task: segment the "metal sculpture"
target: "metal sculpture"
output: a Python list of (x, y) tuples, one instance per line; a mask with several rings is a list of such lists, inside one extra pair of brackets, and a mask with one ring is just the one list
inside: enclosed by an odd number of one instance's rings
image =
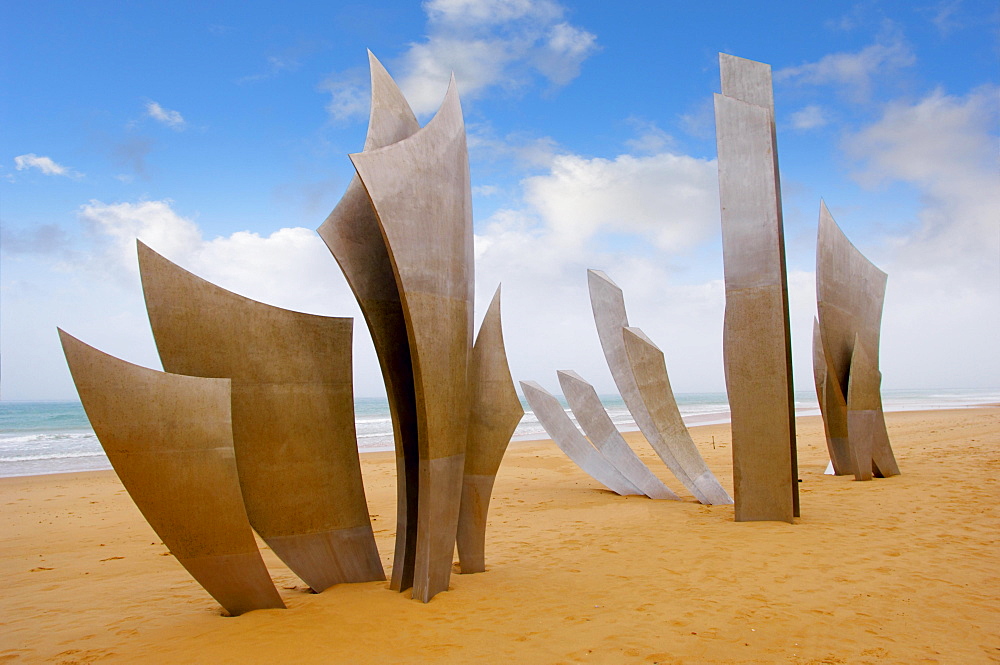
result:
[(640, 396), (655, 427), (671, 450), (674, 458), (692, 481), (693, 485), (707, 498), (707, 503), (715, 505), (733, 504), (732, 500), (706, 465), (682, 419), (672, 391), (662, 351), (639, 328), (629, 327), (623, 330), (623, 338), (630, 364)]
[(854, 348), (847, 400), (847, 421), (855, 479), (860, 481), (871, 480), (873, 476), (873, 462), (877, 432), (879, 379), (877, 370), (865, 351), (863, 344), (857, 343)]
[(731, 412), (736, 521), (779, 520), (791, 522), (798, 513), (797, 463), (787, 285), (770, 65), (720, 53), (722, 94), (715, 94), (715, 107), (726, 298), (724, 333), (724, 354), (727, 389)]
[[(599, 337), (608, 365), (622, 398), (643, 435), (660, 458), (677, 478), (700, 503), (710, 504), (726, 495), (722, 503), (728, 504), (733, 502), (714, 479), (701, 479), (701, 484), (697, 483), (677, 457), (672, 445), (673, 440), (668, 441), (655, 422), (641, 393), (624, 343), (623, 330), (629, 326), (622, 290), (604, 273), (596, 270), (588, 270), (588, 284), (594, 317)], [(708, 485), (710, 491), (706, 492), (702, 485)], [(716, 487), (711, 487), (713, 480)]]
[(574, 371), (558, 371), (557, 373), (563, 393), (577, 421), (590, 441), (613, 466), (633, 485), (651, 499), (679, 500), (678, 496), (658, 479), (628, 445), (615, 426), (592, 385)]
[(414, 135), (386, 146), (350, 156), (373, 204), (388, 253), (401, 301), (412, 363), (418, 437), (419, 463), (417, 534), (412, 596), (427, 603), (435, 594), (448, 588), (455, 545), (464, 471), (468, 413), (468, 365), (472, 342), (474, 284), (470, 178), (463, 118), (453, 77), (441, 108), (432, 120)]
[(585, 472), (600, 483), (619, 495), (643, 495), (643, 492), (622, 475), (580, 432), (572, 422), (563, 407), (555, 397), (535, 381), (520, 381), (522, 391), (535, 416), (551, 438), (561, 450)]
[(191, 376), (231, 378), (233, 435), (240, 484), (251, 524), (271, 549), (317, 593), (337, 583), (382, 580), (384, 575), (373, 534), (362, 481), (354, 421), (352, 361), (352, 320), (304, 314), (269, 306), (229, 292), (178, 267), (139, 242), (139, 263), (147, 309), (162, 363), (167, 371)]
[(253, 610), (285, 607), (260, 556), (243, 504), (234, 456), (230, 411), (230, 383), (229, 379), (180, 376), (140, 367), (106, 354), (59, 330), (63, 349), (87, 416), (120, 480), (147, 521), (177, 560), (232, 616)]
[[(829, 383), (834, 384), (827, 390), (835, 396), (833, 400), (827, 399), (824, 419), (847, 430), (846, 448), (852, 461), (867, 457), (865, 451), (871, 448), (881, 462), (876, 468), (879, 476), (897, 475), (899, 471), (889, 443), (878, 387), (878, 356), (881, 322), (887, 276), (854, 247), (836, 223), (825, 204), (821, 200), (817, 244), (817, 286), (819, 341), (822, 346)], [(875, 395), (878, 401), (876, 411), (878, 423), (853, 431), (876, 437), (872, 440), (859, 440), (849, 433), (849, 391), (859, 344), (864, 347), (865, 373), (875, 373), (862, 379), (866, 395), (875, 381)], [(845, 466), (833, 459), (836, 473), (854, 473), (856, 477), (865, 478), (872, 470)], [(814, 353), (814, 364), (819, 362), (818, 355)], [(838, 389), (841, 397), (847, 396), (846, 400), (837, 398)]]
[(852, 475), (854, 467), (848, 442), (847, 404), (843, 391), (829, 370), (829, 361), (823, 346), (818, 319), (814, 318), (813, 335), (813, 360), (814, 378), (818, 400), (824, 425), (824, 430), (828, 451), (835, 475)]
[[(357, 300), (373, 340), (385, 385), (394, 431), (397, 477), (396, 540), (390, 588), (403, 591), (412, 587), (416, 553), (419, 471), (418, 427), (412, 361), (401, 296), (375, 210), (360, 178), (355, 175), (342, 199), (318, 230), (343, 272)], [(364, 150), (373, 150), (396, 142), (414, 134), (420, 127), (405, 99), (395, 83), (375, 56), (369, 51), (372, 92), (369, 124)]]
[(470, 415), (460, 511), (457, 532), (457, 545), (462, 573), (484, 572), (485, 568), (485, 547), (486, 519), (497, 472), (512, 435), (523, 415), (524, 411), (513, 384), (504, 346), (500, 310), (500, 288), (498, 287), (480, 327), (472, 353), (469, 372), (470, 400)]

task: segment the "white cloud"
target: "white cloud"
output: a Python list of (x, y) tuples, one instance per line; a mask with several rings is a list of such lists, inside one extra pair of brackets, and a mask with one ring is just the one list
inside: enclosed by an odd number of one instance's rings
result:
[(676, 144), (673, 137), (657, 126), (655, 123), (630, 117), (629, 122), (637, 131), (637, 137), (626, 141), (626, 145), (632, 153), (653, 154), (666, 152)]
[[(156, 368), (158, 363), (146, 316), (137, 269), (135, 242), (136, 237), (180, 266), (224, 288), (259, 301), (297, 311), (354, 318), (355, 389), (358, 396), (378, 396), (384, 392), (374, 350), (354, 298), (332, 256), (315, 230), (300, 228), (281, 228), (266, 236), (244, 231), (207, 240), (194, 220), (178, 213), (169, 200), (107, 203), (92, 201), (80, 208), (79, 217), (87, 234), (72, 240), (73, 253), (58, 251), (65, 243), (41, 253), (25, 246), (5, 270), (5, 310), (4, 349), (19, 349), (4, 366), (3, 382), (5, 399), (73, 398), (74, 391), (54, 332), (57, 325), (102, 350), (129, 361)], [(45, 238), (25, 238), (39, 244)]]
[(479, 185), (473, 187), (472, 190), (473, 194), (482, 197), (489, 197), (497, 195), (501, 190), (495, 185)]
[(779, 70), (774, 73), (774, 81), (816, 85), (835, 85), (845, 90), (850, 97), (856, 100), (868, 100), (873, 86), (873, 79), (914, 64), (917, 60), (905, 40), (890, 27), (874, 43), (857, 52), (845, 52), (829, 54), (817, 61)]
[(624, 290), (632, 324), (642, 327), (665, 351), (675, 389), (682, 391), (715, 390), (722, 386), (721, 339), (724, 293), (721, 277), (721, 259), (706, 268), (698, 250), (718, 232), (718, 211), (716, 162), (667, 153), (644, 156), (622, 155), (608, 159), (566, 154), (553, 156), (546, 173), (522, 180), (524, 207), (503, 209), (476, 225), (477, 310), (486, 306), (498, 282), (503, 282), (503, 314), (507, 349), (515, 380), (536, 380), (558, 393), (555, 370), (575, 369), (602, 392), (616, 392), (594, 326), (587, 285), (587, 268), (604, 269)]
[(896, 240), (898, 253), (912, 256), (912, 265), (935, 269), (944, 263), (968, 269), (984, 260), (992, 266), (1000, 254), (997, 212), (1000, 208), (1000, 161), (997, 151), (998, 88), (988, 85), (962, 97), (948, 96), (938, 89), (915, 104), (895, 103), (888, 105), (880, 121), (845, 139), (845, 150), (863, 165), (854, 177), (869, 188), (893, 181), (907, 182), (920, 189), (923, 204), (918, 227), (912, 235)]
[(825, 111), (820, 107), (816, 105), (809, 105), (791, 114), (791, 122), (793, 127), (798, 130), (806, 130), (824, 126), (828, 123)]
[(135, 238), (139, 239), (165, 253), (176, 254), (189, 252), (202, 242), (201, 233), (194, 221), (183, 218), (172, 209), (170, 201), (147, 201), (106, 204), (96, 199), (80, 207), (79, 217), (84, 224), (92, 233), (94, 238), (103, 249), (96, 261), (99, 267), (136, 273), (137, 269), (135, 257)]
[(558, 393), (555, 371), (573, 368), (603, 393), (616, 393), (595, 329), (587, 284), (587, 268), (603, 269), (623, 289), (632, 325), (639, 326), (664, 349), (675, 391), (719, 390), (723, 383), (721, 339), (725, 292), (720, 278), (689, 284), (679, 283), (668, 262), (627, 252), (615, 252), (594, 241), (570, 250), (548, 242), (543, 230), (510, 211), (497, 216), (476, 236), (477, 308), (481, 313), (499, 282), (503, 284), (502, 311), (507, 352), (514, 380), (536, 380)]
[(330, 93), (330, 100), (325, 107), (331, 117), (337, 120), (345, 120), (356, 117), (366, 117), (370, 109), (370, 97), (369, 90), (365, 87), (368, 79), (367, 73), (357, 69), (335, 73), (326, 78), (317, 86), (318, 90)]
[(528, 178), (524, 181), (525, 199), (548, 228), (548, 241), (564, 247), (580, 246), (601, 232), (636, 233), (651, 241), (661, 250), (674, 254), (690, 248), (705, 238), (709, 229), (716, 226), (719, 213), (715, 162), (668, 153), (646, 156), (621, 155), (612, 160), (568, 155), (555, 156), (550, 173)]
[(934, 14), (929, 18), (934, 26), (939, 30), (942, 35), (947, 36), (957, 29), (963, 27), (963, 22), (958, 16), (961, 11), (962, 0), (947, 0), (925, 10)]
[(448, 26), (454, 29), (467, 29), (475, 26), (504, 23), (531, 17), (544, 21), (550, 21), (563, 15), (561, 7), (551, 0), (428, 0), (423, 6), (431, 22)]
[(152, 118), (174, 130), (181, 131), (186, 127), (186, 123), (182, 115), (177, 111), (164, 108), (158, 103), (154, 101), (148, 101), (145, 106), (147, 115)]
[(113, 271), (131, 281), (137, 273), (135, 242), (137, 238), (161, 254), (204, 278), (243, 295), (279, 306), (306, 311), (329, 311), (329, 304), (324, 302), (330, 283), (343, 282), (332, 256), (315, 231), (299, 227), (278, 229), (266, 237), (245, 230), (206, 241), (196, 221), (176, 213), (170, 200), (106, 203), (95, 201), (81, 207), (80, 218), (91, 231), (93, 240), (104, 250), (97, 252), (96, 267), (108, 275)]
[[(553, 0), (429, 0), (422, 5), (427, 16), (425, 41), (411, 44), (395, 66), (396, 79), (415, 113), (422, 115), (434, 112), (439, 106), (453, 72), (464, 100), (469, 100), (497, 89), (510, 93), (524, 90), (540, 78), (555, 86), (565, 85), (578, 76), (582, 63), (599, 48), (594, 34), (565, 20), (565, 7)], [(356, 71), (333, 73), (319, 87), (332, 95), (326, 110), (336, 119), (366, 116), (368, 111), (368, 91), (366, 83)]]
[(562, 21), (551, 27), (538, 53), (533, 58), (534, 66), (555, 85), (565, 85), (578, 76), (582, 62), (596, 50), (596, 35)]
[(16, 169), (20, 171), (33, 168), (39, 170), (46, 175), (59, 175), (74, 178), (81, 177), (81, 174), (68, 167), (59, 164), (47, 156), (39, 156), (33, 153), (28, 153), (14, 158)]
[(994, 385), (1000, 372), (1000, 356), (996, 352), (996, 331), (1000, 326), (1000, 231), (997, 212), (1000, 208), (1000, 158), (997, 153), (998, 88), (989, 85), (962, 96), (949, 96), (938, 90), (913, 104), (896, 102), (887, 106), (880, 120), (846, 139), (844, 149), (861, 163), (855, 178), (869, 187), (904, 182), (916, 188), (922, 203), (916, 219), (903, 221), (908, 224), (908, 232), (888, 239), (888, 247), (882, 250), (883, 267), (889, 274), (883, 329), (883, 370), (890, 385), (921, 387), (969, 387)]
[(527, 169), (549, 168), (555, 156), (563, 151), (551, 137), (541, 137), (515, 132), (498, 137), (488, 123), (471, 123), (466, 126), (467, 144), (471, 159), (479, 163), (512, 159), (520, 166)]

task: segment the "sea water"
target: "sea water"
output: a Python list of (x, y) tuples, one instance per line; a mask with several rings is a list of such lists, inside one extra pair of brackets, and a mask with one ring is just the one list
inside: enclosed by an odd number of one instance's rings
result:
[[(8, 402), (0, 402), (0, 477), (20, 476), (107, 469), (110, 465), (79, 402)], [(1000, 402), (1000, 389), (973, 390), (884, 390), (883, 395), (884, 410), (890, 411), (959, 408)], [(356, 398), (355, 403), (355, 424), (359, 451), (364, 452), (387, 451), (393, 448), (392, 423), (387, 401), (383, 398)], [(679, 393), (675, 396), (682, 416), (688, 425), (722, 423), (729, 421), (729, 408), (725, 393)], [(622, 431), (637, 430), (636, 425), (624, 403), (618, 395), (605, 395), (601, 400), (616, 426)], [(547, 434), (525, 403), (526, 412), (514, 434), (514, 441), (547, 438)], [(819, 412), (814, 391), (797, 391), (795, 395), (796, 414), (811, 415)]]

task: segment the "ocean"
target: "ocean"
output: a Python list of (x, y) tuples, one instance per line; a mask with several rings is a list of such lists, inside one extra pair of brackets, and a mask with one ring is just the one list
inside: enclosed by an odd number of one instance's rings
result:
[[(0, 401), (0, 477), (22, 476), (106, 469), (111, 468), (79, 402), (26, 402)], [(959, 408), (1000, 402), (1000, 389), (972, 390), (883, 390), (883, 403), (887, 411)], [(359, 451), (366, 452), (393, 450), (392, 427), (387, 401), (383, 398), (357, 398), (355, 404), (355, 419)], [(729, 416), (726, 393), (680, 393), (675, 396), (685, 423), (692, 425), (728, 422)], [(638, 429), (619, 395), (607, 395), (600, 398), (619, 430), (628, 431)], [(530, 440), (548, 437), (525, 403), (526, 413), (514, 434), (513, 440)], [(813, 391), (796, 391), (796, 412), (800, 415), (816, 414), (820, 411)]]

